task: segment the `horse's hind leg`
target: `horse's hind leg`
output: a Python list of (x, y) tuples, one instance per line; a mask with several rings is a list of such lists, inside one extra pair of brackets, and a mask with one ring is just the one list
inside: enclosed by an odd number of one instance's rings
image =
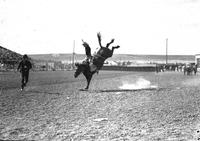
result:
[(117, 45), (119, 46), (113, 46), (111, 52), (112, 50), (112, 56), (115, 48), (116, 49), (117, 49), (121, 46)]
[(114, 40), (113, 38), (109, 43), (107, 43), (106, 47), (107, 49), (110, 45), (111, 44), (115, 41)]
[(113, 46), (112, 48), (112, 52), (115, 50), (113, 49), (117, 49), (121, 46), (117, 45), (119, 46)]

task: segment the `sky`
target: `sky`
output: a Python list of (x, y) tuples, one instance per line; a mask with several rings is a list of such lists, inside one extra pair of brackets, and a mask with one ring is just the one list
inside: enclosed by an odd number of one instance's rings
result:
[(115, 50), (114, 54), (147, 54), (166, 55), (166, 39), (168, 39), (168, 55), (192, 55), (200, 53), (200, 0), (0, 0), (0, 45), (21, 54), (33, 54), (66, 53), (72, 53), (74, 45), (75, 47), (75, 53), (85, 54), (82, 44), (82, 39), (90, 44), (92, 53), (99, 47), (97, 37), (97, 33), (100, 32), (102, 36), (102, 44), (104, 45), (114, 37), (115, 41), (112, 45), (120, 45), (119, 49)]

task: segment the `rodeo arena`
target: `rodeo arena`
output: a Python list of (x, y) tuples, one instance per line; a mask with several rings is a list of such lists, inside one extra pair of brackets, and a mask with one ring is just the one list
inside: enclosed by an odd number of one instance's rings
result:
[[(17, 53), (5, 47), (0, 46), (0, 140), (5, 141), (11, 140), (24, 141), (120, 141), (124, 140), (137, 141), (195, 141), (200, 140), (200, 54), (190, 55), (150, 55), (115, 54), (115, 50), (124, 47), (115, 44), (113, 39), (105, 45), (101, 45), (101, 34), (98, 32), (97, 37), (100, 48), (96, 53), (91, 52), (92, 47), (89, 42), (83, 41), (81, 46), (86, 50), (81, 54), (75, 54), (75, 48), (72, 54), (50, 54), (26, 55)], [(28, 74), (23, 74), (26, 67), (22, 64), (24, 59), (31, 64), (28, 70)]]

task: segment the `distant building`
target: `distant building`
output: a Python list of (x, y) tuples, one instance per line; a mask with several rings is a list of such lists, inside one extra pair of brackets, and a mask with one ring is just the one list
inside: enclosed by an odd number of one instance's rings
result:
[(117, 66), (118, 65), (117, 62), (113, 61), (107, 61), (103, 64), (106, 66)]
[(55, 70), (55, 63), (53, 62), (48, 62), (47, 65), (47, 70)]
[(38, 61), (36, 62), (35, 60), (34, 64), (34, 68), (35, 70), (44, 71), (50, 71), (63, 70), (67, 70), (69, 69), (69, 65), (68, 64), (64, 64), (60, 61)]
[(47, 63), (45, 62), (34, 62), (34, 69), (37, 70), (46, 71), (47, 69)]
[(197, 66), (197, 70), (200, 71), (200, 54), (196, 54), (195, 57), (195, 63)]

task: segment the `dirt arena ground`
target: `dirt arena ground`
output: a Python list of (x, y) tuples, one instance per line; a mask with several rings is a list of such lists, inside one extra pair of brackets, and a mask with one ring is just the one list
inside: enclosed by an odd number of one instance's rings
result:
[[(73, 71), (58, 71), (54, 72), (31, 72), (30, 77), (30, 82), (24, 91), (20, 93), (20, 77), (18, 73), (1, 73), (0, 76), (0, 140), (47, 141), (119, 141), (124, 140), (137, 141), (200, 141), (200, 75), (194, 76), (185, 76), (179, 72), (165, 72), (157, 74), (153, 72), (129, 72), (107, 71), (100, 71), (99, 75), (95, 75), (92, 81), (89, 91), (80, 91), (79, 88), (85, 87), (86, 81), (82, 75), (77, 79), (73, 79)], [(153, 86), (158, 86), (154, 89), (134, 90), (124, 90), (119, 88), (124, 84), (135, 84), (140, 79), (148, 81)]]

